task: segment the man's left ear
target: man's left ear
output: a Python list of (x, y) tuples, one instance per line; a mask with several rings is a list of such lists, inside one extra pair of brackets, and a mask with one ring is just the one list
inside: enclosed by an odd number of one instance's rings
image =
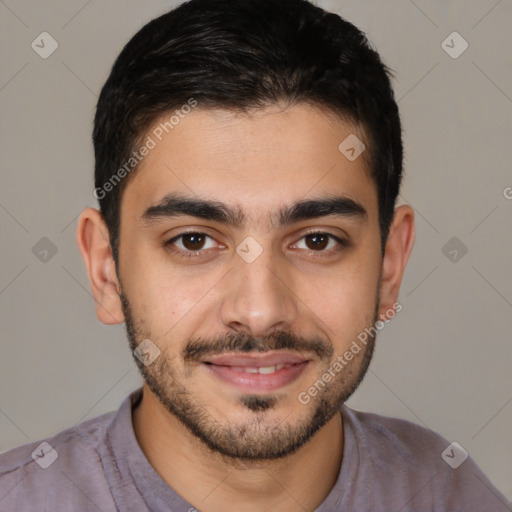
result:
[(414, 210), (408, 205), (403, 205), (395, 209), (394, 216), (386, 244), (382, 265), (379, 313), (381, 317), (386, 311), (390, 310), (397, 301), (400, 287), (405, 268), (414, 244), (415, 235), (414, 220)]

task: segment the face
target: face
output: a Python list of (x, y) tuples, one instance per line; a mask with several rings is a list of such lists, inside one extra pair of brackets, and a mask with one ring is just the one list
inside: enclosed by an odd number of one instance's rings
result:
[(330, 419), (359, 384), (371, 358), (374, 340), (370, 340), (341, 367), (335, 363), (377, 319), (381, 260), (377, 194), (363, 155), (350, 162), (337, 147), (350, 134), (362, 135), (353, 128), (306, 104), (285, 109), (272, 107), (245, 115), (219, 110), (193, 110), (161, 140), (149, 133), (156, 143), (128, 183), (122, 197), (118, 272), (123, 309), (132, 351), (144, 340), (161, 352), (150, 365), (136, 361), (147, 384), (164, 407), (213, 450), (226, 456), (244, 459), (267, 459), (285, 456), (301, 446)]

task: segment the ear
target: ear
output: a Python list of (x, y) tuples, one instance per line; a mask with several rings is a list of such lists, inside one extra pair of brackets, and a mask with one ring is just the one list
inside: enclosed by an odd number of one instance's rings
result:
[(394, 216), (386, 244), (382, 265), (381, 274), (380, 304), (379, 309), (379, 317), (384, 320), (384, 313), (390, 310), (397, 301), (400, 287), (405, 268), (414, 244), (415, 233), (414, 222), (414, 211), (409, 205), (403, 205), (395, 209)]
[(110, 243), (109, 232), (101, 213), (97, 210), (92, 208), (87, 208), (80, 214), (76, 235), (77, 242), (88, 273), (92, 293), (96, 303), (96, 314), (99, 320), (105, 324), (110, 325), (122, 323), (124, 320), (119, 293), (120, 285), (115, 266)]

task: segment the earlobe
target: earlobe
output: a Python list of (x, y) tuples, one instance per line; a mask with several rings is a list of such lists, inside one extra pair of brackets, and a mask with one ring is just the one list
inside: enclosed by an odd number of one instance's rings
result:
[(397, 301), (400, 287), (405, 269), (414, 244), (415, 233), (414, 222), (414, 212), (410, 206), (406, 205), (402, 205), (396, 209), (386, 245), (385, 253), (383, 259), (381, 273), (380, 305), (379, 312), (381, 316), (391, 309)]
[(113, 258), (108, 229), (99, 211), (92, 208), (86, 208), (80, 216), (76, 234), (77, 243), (86, 267), (88, 274), (92, 293), (96, 303), (96, 313), (99, 320), (104, 323), (110, 325), (122, 323), (124, 319), (119, 295), (120, 287)]

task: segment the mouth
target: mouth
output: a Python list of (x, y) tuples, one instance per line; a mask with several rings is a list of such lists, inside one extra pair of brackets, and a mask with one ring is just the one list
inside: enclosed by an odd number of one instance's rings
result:
[(232, 354), (224, 354), (207, 358), (200, 363), (216, 378), (246, 393), (253, 393), (275, 391), (292, 383), (304, 372), (311, 359), (305, 356), (295, 353), (283, 351), (274, 351), (266, 353)]

